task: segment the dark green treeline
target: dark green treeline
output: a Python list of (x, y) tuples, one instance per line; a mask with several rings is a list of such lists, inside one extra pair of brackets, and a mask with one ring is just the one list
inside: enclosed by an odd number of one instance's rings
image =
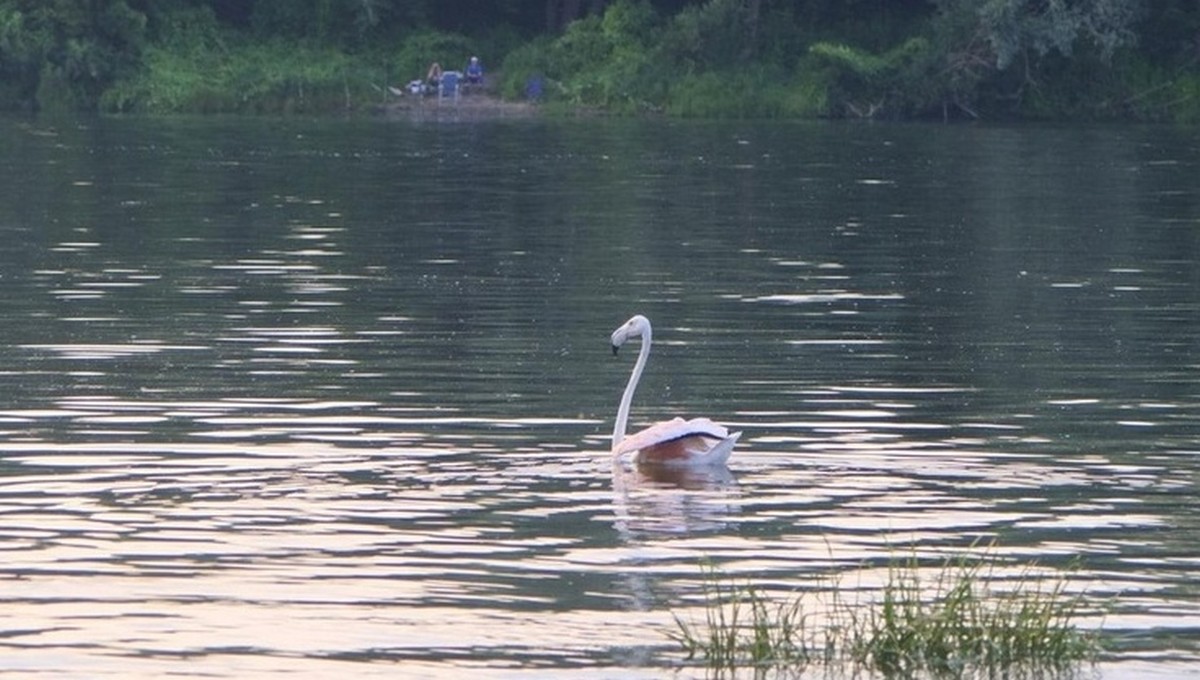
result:
[(488, 69), (490, 86), (508, 99), (537, 94), (548, 111), (599, 110), (611, 113), (709, 117), (852, 117), (875, 118), (1111, 120), (1200, 122), (1200, 3), (1189, 0), (491, 0), (0, 0), (0, 109), (13, 110), (140, 112), (324, 112), (368, 109), (388, 100), (388, 89), (421, 77), (433, 61), (460, 69), (470, 55), (480, 55)]

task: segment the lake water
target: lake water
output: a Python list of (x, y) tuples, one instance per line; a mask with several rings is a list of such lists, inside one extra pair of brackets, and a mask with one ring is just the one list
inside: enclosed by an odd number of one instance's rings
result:
[[(0, 635), (0, 675), (37, 678), (458, 677), (540, 678), (701, 677), (666, 636), (674, 615), (700, 611), (703, 559), (778, 596), (818, 590), (832, 578), (867, 585), (897, 555), (927, 561), (987, 549), (1018, 571), (1063, 575), (1088, 601), (1081, 625), (1106, 629), (1110, 647), (1094, 670), (1099, 677), (1187, 677), (1200, 672), (1200, 142), (1196, 129), (564, 121), (441, 123), (219, 119), (0, 120)], [(610, 465), (608, 434), (635, 353), (610, 354), (610, 331), (638, 311), (655, 321), (655, 349), (633, 407), (634, 426), (675, 415), (706, 415), (745, 432), (726, 471), (664, 476)]]

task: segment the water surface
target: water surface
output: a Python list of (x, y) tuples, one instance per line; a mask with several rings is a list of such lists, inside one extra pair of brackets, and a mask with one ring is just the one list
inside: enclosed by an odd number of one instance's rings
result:
[[(1103, 677), (1185, 677), (1200, 667), (1198, 455), (1200, 451), (1200, 268), (1200, 145), (1192, 131), (1163, 128), (1037, 128), (593, 121), (444, 124), (223, 119), (0, 121), (0, 285), (0, 552), (0, 670), (16, 677), (205, 677), (292, 676), (673, 677), (684, 660), (663, 633), (702, 602), (702, 559), (778, 595), (821, 590), (836, 575), (868, 596), (890, 559), (911, 554), (929, 562), (991, 543), (1000, 580), (1036, 567), (1090, 598), (1083, 626), (1104, 626), (1113, 641), (1097, 670)], [(655, 351), (634, 404), (634, 425), (676, 415), (707, 415), (745, 432), (727, 471), (659, 476), (609, 464), (607, 437), (633, 354), (609, 355), (608, 333), (636, 311), (655, 321)]]

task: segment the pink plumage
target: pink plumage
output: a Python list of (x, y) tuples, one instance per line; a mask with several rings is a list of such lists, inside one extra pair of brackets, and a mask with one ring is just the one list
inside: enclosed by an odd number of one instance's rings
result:
[(685, 419), (677, 418), (655, 424), (628, 437), (625, 434), (632, 396), (648, 359), (652, 333), (649, 321), (644, 316), (636, 315), (612, 333), (612, 345), (614, 352), (629, 339), (640, 336), (641, 344), (638, 359), (622, 397), (612, 439), (612, 452), (615, 457), (632, 453), (634, 461), (641, 464), (657, 464), (679, 466), (700, 466), (723, 465), (728, 458), (741, 433), (731, 433), (724, 427), (706, 418)]

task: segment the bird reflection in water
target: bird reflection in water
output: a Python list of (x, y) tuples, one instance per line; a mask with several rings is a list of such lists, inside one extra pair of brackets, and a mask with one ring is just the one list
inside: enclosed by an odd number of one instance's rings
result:
[(626, 541), (655, 536), (675, 536), (716, 531), (728, 527), (735, 515), (740, 492), (735, 476), (724, 466), (693, 468), (652, 465), (639, 466), (614, 463), (613, 470), (615, 527)]
[[(678, 555), (672, 555), (672, 544), (681, 548), (689, 537), (720, 534), (735, 523), (740, 501), (740, 490), (733, 474), (724, 466), (694, 468), (653, 465), (646, 466), (626, 465), (616, 462), (612, 465), (614, 526), (624, 546), (619, 579), (627, 596), (629, 608), (636, 611), (652, 611), (682, 598), (681, 582), (662, 570), (664, 565), (678, 564)], [(647, 649), (629, 649), (629, 663), (647, 662), (638, 655), (650, 653)], [(698, 564), (707, 556), (697, 552), (694, 563)]]

